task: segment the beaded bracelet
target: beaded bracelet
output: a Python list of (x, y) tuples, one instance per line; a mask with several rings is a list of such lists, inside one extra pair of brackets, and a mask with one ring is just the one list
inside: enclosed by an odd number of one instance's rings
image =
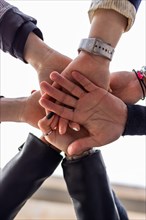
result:
[(143, 66), (140, 71), (137, 71), (133, 69), (133, 71), (135, 74), (140, 84), (142, 91), (143, 95), (142, 100), (144, 100), (145, 99), (146, 85), (144, 81), (144, 78), (146, 78), (146, 66)]

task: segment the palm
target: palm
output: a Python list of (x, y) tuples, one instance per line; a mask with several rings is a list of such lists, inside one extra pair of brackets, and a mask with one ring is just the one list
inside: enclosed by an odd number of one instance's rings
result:
[[(120, 115), (117, 115), (121, 106), (119, 106), (123, 102), (120, 102), (120, 100), (106, 92), (105, 90), (98, 89), (90, 93), (85, 94), (83, 97), (78, 100), (74, 111), (72, 115), (72, 120), (81, 124), (87, 129), (89, 133), (86, 139), (82, 139), (82, 143), (80, 146), (80, 142), (76, 142), (76, 149), (78, 148), (82, 148), (82, 146), (86, 146), (90, 148), (94, 146), (101, 146), (109, 143), (112, 141), (116, 140), (120, 136), (123, 131), (123, 126), (119, 123), (120, 119)], [(64, 114), (62, 114), (62, 117), (68, 117), (67, 112), (64, 111)], [(118, 101), (118, 107), (117, 104), (117, 100)], [(112, 114), (109, 113), (112, 112)]]

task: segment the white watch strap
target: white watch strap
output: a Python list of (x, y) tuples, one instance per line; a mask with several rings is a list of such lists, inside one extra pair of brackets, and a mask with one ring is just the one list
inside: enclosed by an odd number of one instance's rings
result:
[(114, 52), (114, 48), (108, 44), (104, 42), (100, 39), (96, 38), (85, 38), (87, 39), (82, 39), (80, 43), (78, 51), (80, 52), (82, 50), (90, 53), (96, 55), (105, 57), (109, 59), (109, 60), (113, 60), (112, 59)]

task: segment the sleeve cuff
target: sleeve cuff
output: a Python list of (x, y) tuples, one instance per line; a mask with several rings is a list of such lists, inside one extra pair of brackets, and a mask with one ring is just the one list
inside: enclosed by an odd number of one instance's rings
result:
[(40, 176), (48, 176), (52, 175), (52, 174), (61, 161), (63, 157), (56, 151), (52, 148), (50, 146), (52, 145), (48, 145), (32, 134), (30, 132), (26, 141), (20, 151), (20, 156), (22, 161), (24, 157), (24, 161), (26, 161), (26, 154), (29, 155), (29, 154), (31, 155), (27, 160), (28, 167), (29, 167), (29, 163), (32, 164), (32, 160), (34, 165), (34, 166), (38, 167), (37, 170), (37, 175)]
[(123, 131), (123, 136), (128, 135), (146, 135), (146, 107), (138, 105), (127, 105), (128, 112), (128, 116), (124, 132)]
[(25, 44), (27, 40), (28, 36), (31, 33), (29, 32), (34, 32), (39, 38), (43, 40), (43, 36), (42, 33), (38, 27), (37, 29), (37, 26), (33, 23), (29, 21), (30, 22), (25, 23), (19, 28), (15, 37), (15, 39), (13, 43), (13, 56), (20, 59), (21, 60), (26, 63), (27, 63), (24, 59), (23, 55), (24, 51)]
[(136, 14), (136, 10), (133, 4), (126, 0), (108, 0), (110, 1), (104, 0), (100, 0), (96, 1), (92, 0), (92, 2), (89, 10), (88, 13), (90, 21), (91, 22), (94, 16), (95, 11), (98, 9), (110, 9), (114, 10), (128, 18), (128, 24), (125, 30), (125, 32), (130, 30), (130, 29), (133, 25), (135, 20)]

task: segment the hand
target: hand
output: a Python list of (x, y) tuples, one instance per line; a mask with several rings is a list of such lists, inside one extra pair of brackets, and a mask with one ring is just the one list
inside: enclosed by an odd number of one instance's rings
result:
[[(62, 135), (60, 135), (58, 129), (54, 129), (53, 125), (54, 121), (58, 120), (58, 116), (54, 115), (53, 117), (49, 119), (49, 120), (45, 117), (40, 120), (39, 119), (38, 125), (40, 129), (43, 133), (44, 134), (49, 133), (47, 132), (51, 131), (49, 135), (45, 135), (44, 137), (46, 141), (50, 143), (55, 147), (61, 151), (66, 152), (64, 153), (68, 154), (68, 150), (67, 152), (68, 147), (71, 143), (77, 139), (82, 138), (88, 135), (88, 132), (82, 127), (80, 131), (78, 132), (71, 130), (73, 129), (68, 128), (66, 134)], [(78, 153), (79, 154), (81, 154), (83, 152), (79, 150)]]
[(140, 100), (142, 97), (142, 92), (140, 84), (134, 72), (122, 71), (118, 72), (115, 72), (111, 74), (110, 79), (110, 87), (112, 91), (111, 93), (121, 99), (126, 103), (133, 104)]
[(87, 137), (79, 139), (70, 144), (68, 150), (69, 154), (75, 154), (79, 151), (83, 151), (95, 146), (98, 147), (109, 143), (114, 141), (120, 137), (123, 133), (127, 117), (127, 108), (123, 101), (107, 92), (107, 91), (103, 89), (98, 87), (78, 72), (73, 72), (72, 75), (74, 79), (82, 88), (71, 82), (62, 76), (55, 72), (53, 72), (50, 77), (54, 81), (60, 85), (70, 93), (71, 95), (65, 93), (56, 89), (47, 83), (42, 81), (41, 87), (47, 94), (66, 106), (62, 106), (56, 103), (54, 103), (42, 97), (39, 103), (45, 108), (56, 113), (58, 115), (64, 118), (78, 123), (85, 127), (89, 133)]
[(70, 74), (74, 71), (77, 71), (81, 73), (95, 84), (102, 88), (105, 88), (107, 91), (109, 87), (109, 81), (110, 77), (109, 70), (109, 60), (106, 59), (102, 57), (89, 54), (89, 53), (82, 51), (81, 51), (79, 55), (69, 64), (61, 74), (67, 78), (71, 80), (72, 79), (72, 75)]
[(31, 32), (28, 37), (25, 45), (24, 52), (24, 58), (27, 62), (33, 66), (36, 71), (38, 75), (39, 82), (44, 81), (44, 80), (50, 83), (51, 83), (50, 77), (49, 77), (51, 72), (55, 70), (59, 72), (62, 72), (71, 61), (71, 59), (64, 55), (56, 51), (50, 47), (36, 35), (32, 32)]
[(39, 100), (41, 96), (40, 91), (34, 91), (30, 96), (25, 98), (23, 104), (22, 108), (21, 109), (21, 113), (20, 111), (19, 118), (20, 118), (19, 121), (27, 123), (34, 127), (38, 128), (38, 121), (43, 117), (46, 115), (45, 112), (44, 108), (41, 107), (39, 103)]
[(50, 83), (52, 83), (52, 81), (50, 81), (50, 73), (55, 70), (56, 71), (60, 73), (62, 72), (71, 61), (72, 60), (68, 57), (54, 50), (53, 50), (47, 54), (47, 52), (44, 58), (39, 66), (36, 70), (38, 74), (38, 76), (39, 82), (46, 81)]

